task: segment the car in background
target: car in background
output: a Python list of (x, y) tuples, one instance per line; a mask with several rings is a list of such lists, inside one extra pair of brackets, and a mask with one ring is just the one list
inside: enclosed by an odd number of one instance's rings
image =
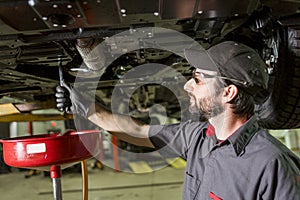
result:
[[(300, 0), (294, 0), (115, 0), (82, 0), (78, 1), (64, 0), (18, 0), (14, 1), (0, 0), (0, 87), (1, 102), (16, 106), (21, 113), (39, 109), (55, 108), (54, 93), (60, 79), (57, 65), (62, 67), (64, 81), (73, 86), (79, 76), (87, 88), (94, 82), (98, 84), (89, 87), (95, 91), (95, 97), (107, 106), (111, 106), (111, 98), (118, 82), (127, 72), (138, 66), (149, 63), (163, 64), (173, 68), (188, 79), (191, 75), (191, 68), (184, 58), (171, 51), (159, 48), (145, 48), (145, 41), (153, 36), (161, 34), (156, 28), (161, 28), (178, 32), (187, 36), (206, 48), (225, 40), (233, 40), (250, 46), (258, 52), (267, 65), (270, 76), (269, 87), (269, 92), (264, 101), (257, 104), (256, 109), (261, 125), (269, 129), (287, 129), (300, 127)], [(183, 120), (183, 114), (188, 111), (177, 97), (184, 98), (184, 92), (175, 93), (163, 84), (145, 83), (135, 89), (129, 99), (128, 105), (132, 115), (147, 121), (149, 108), (158, 103), (165, 107), (168, 117), (175, 120)], [(151, 31), (129, 40), (127, 36), (118, 35), (124, 32), (130, 33), (145, 28)], [(103, 45), (95, 61), (88, 60), (87, 55), (98, 44)], [(109, 63), (100, 79), (94, 77), (99, 63), (103, 66)], [(171, 47), (183, 41), (168, 40), (169, 34), (159, 42)], [(179, 84), (173, 75), (160, 78), (162, 83), (168, 80), (170, 84)], [(133, 87), (136, 79), (123, 84), (118, 92), (122, 93), (122, 88)], [(128, 51), (125, 46), (135, 45), (134, 50)], [(158, 113), (157, 115), (155, 124), (162, 122)], [(121, 36), (116, 40), (109, 39), (116, 35)], [(119, 98), (120, 106), (124, 99)]]

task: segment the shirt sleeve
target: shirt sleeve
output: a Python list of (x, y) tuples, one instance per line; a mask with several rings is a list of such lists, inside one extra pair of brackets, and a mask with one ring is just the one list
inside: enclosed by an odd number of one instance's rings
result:
[(280, 200), (284, 199), (295, 200), (300, 200), (300, 159), (296, 156), (289, 153), (285, 153), (280, 155), (274, 159), (267, 165), (265, 173), (265, 186), (264, 191), (262, 195), (263, 199), (269, 199)]
[(184, 159), (186, 159), (187, 152), (191, 144), (195, 139), (195, 138), (200, 136), (203, 128), (208, 126), (208, 123), (194, 122), (188, 121), (183, 123), (168, 125), (155, 125), (150, 127), (149, 133), (149, 137), (152, 143), (159, 152), (165, 157), (181, 157)]

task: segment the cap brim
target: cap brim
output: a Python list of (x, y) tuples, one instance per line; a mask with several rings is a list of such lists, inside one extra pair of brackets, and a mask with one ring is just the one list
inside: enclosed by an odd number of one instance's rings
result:
[(187, 61), (193, 66), (200, 69), (205, 70), (218, 72), (218, 69), (216, 65), (206, 50), (187, 49), (184, 49), (184, 54)]

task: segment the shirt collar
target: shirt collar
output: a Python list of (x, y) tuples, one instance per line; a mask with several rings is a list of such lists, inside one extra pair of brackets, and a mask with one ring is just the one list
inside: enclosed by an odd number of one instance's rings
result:
[[(228, 141), (233, 147), (237, 156), (240, 156), (244, 150), (245, 147), (248, 143), (254, 134), (258, 131), (259, 127), (257, 121), (257, 117), (254, 115), (230, 136), (221, 144), (217, 145), (227, 144), (224, 142)], [(208, 137), (211, 143), (211, 150), (216, 145), (217, 139), (214, 131), (214, 127), (210, 124), (209, 123), (206, 129), (205, 128), (205, 133), (206, 137)]]
[(255, 133), (259, 130), (259, 126), (257, 122), (257, 117), (254, 115), (243, 125), (237, 130), (227, 139), (232, 145), (235, 151), (237, 156), (240, 156), (244, 150), (244, 149), (248, 143)]

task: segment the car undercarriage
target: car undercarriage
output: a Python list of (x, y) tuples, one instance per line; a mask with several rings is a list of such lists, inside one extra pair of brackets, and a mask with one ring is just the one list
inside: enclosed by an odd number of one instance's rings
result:
[[(162, 123), (160, 111), (165, 110), (169, 118), (180, 121), (187, 117), (186, 95), (181, 88), (184, 83), (191, 75), (191, 67), (180, 53), (175, 53), (174, 46), (178, 49), (187, 46), (184, 35), (206, 48), (225, 40), (233, 40), (250, 46), (258, 52), (266, 63), (270, 76), (269, 93), (261, 103), (257, 104), (256, 109), (261, 125), (269, 129), (300, 128), (300, 69), (300, 2), (296, 0), (214, 0), (153, 0), (149, 1), (133, 0), (84, 0), (80, 1), (62, 0), (44, 0), (12, 1), (0, 0), (0, 87), (1, 103), (14, 106), (22, 113), (27, 113), (33, 110), (55, 108), (54, 89), (59, 83), (58, 65), (62, 67), (64, 80), (72, 86), (79, 82), (79, 88), (83, 86), (94, 91), (95, 98), (105, 105), (114, 108), (119, 112), (125, 112), (121, 105), (127, 105), (131, 115), (148, 121), (151, 106), (159, 104), (163, 107), (156, 107), (156, 123)], [(130, 79), (123, 79), (127, 73), (142, 65), (148, 67), (137, 77)], [(161, 64), (175, 69), (174, 74), (161, 68), (153, 73), (150, 63)], [(148, 77), (150, 73), (156, 80), (139, 78)], [(177, 72), (185, 78), (178, 80)], [(112, 104), (112, 97), (117, 103)], [(101, 70), (101, 79), (98, 75)], [(129, 94), (124, 95), (128, 89)]]

